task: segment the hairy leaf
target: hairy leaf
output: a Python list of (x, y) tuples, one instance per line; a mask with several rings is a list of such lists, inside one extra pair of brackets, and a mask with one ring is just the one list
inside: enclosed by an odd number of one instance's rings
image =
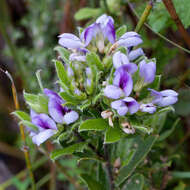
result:
[(103, 119), (99, 118), (100, 119), (90, 119), (85, 121), (81, 124), (79, 128), (79, 132), (84, 131), (92, 130), (101, 131), (106, 129), (106, 128), (110, 127), (107, 121)]
[(146, 138), (143, 143), (139, 145), (136, 151), (133, 156), (133, 158), (129, 161), (128, 165), (127, 165), (120, 169), (118, 177), (116, 178), (116, 182), (118, 186), (122, 184), (131, 174), (139, 164), (146, 156), (149, 152), (156, 141), (158, 137), (159, 136), (150, 136)]
[(52, 160), (54, 160), (64, 155), (74, 154), (72, 153), (76, 152), (80, 152), (83, 151), (83, 150), (85, 147), (87, 143), (85, 142), (82, 142), (74, 144), (62, 149), (58, 149), (53, 151), (50, 156)]

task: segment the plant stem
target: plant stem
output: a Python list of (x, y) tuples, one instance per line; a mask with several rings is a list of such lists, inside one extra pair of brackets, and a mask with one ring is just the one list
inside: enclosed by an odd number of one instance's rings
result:
[[(65, 175), (69, 182), (75, 186), (76, 190), (83, 190), (83, 188), (79, 185), (75, 179), (76, 178), (74, 178), (71, 176), (70, 175), (68, 172), (68, 168), (64, 167), (56, 160), (54, 163), (55, 163), (55, 165), (57, 168), (59, 170)], [(39, 149), (41, 153), (43, 153), (49, 160), (50, 162), (51, 160), (49, 154), (47, 151), (40, 147)]]
[(140, 18), (140, 20), (139, 20), (135, 29), (135, 32), (139, 32), (143, 25), (146, 21), (152, 9), (153, 5), (153, 4), (152, 0), (150, 0), (147, 4), (145, 9), (143, 13)]
[[(89, 148), (94, 152), (95, 152), (98, 157), (100, 160), (104, 160), (104, 156), (99, 152), (93, 144), (89, 143), (88, 144)], [(85, 139), (76, 131), (74, 131), (75, 136), (78, 137), (79, 140), (83, 142), (85, 142)]]
[(173, 19), (177, 26), (179, 31), (181, 34), (185, 42), (188, 46), (190, 49), (190, 37), (188, 33), (185, 29), (184, 26), (177, 13), (173, 3), (171, 0), (163, 0), (163, 2), (171, 17)]
[[(36, 186), (34, 177), (32, 169), (32, 167), (29, 155), (28, 147), (26, 145), (26, 139), (24, 130), (24, 126), (21, 124), (20, 123), (19, 127), (22, 140), (23, 144), (23, 150), (25, 158), (26, 165), (28, 170), (29, 174), (32, 184), (32, 189), (35, 190), (36, 190)], [(13, 97), (14, 102), (15, 106), (15, 109), (18, 110), (20, 109), (19, 102), (17, 96), (16, 88), (13, 80), (10, 74), (6, 71), (5, 73), (11, 81), (11, 85)]]
[(109, 155), (108, 146), (107, 144), (104, 144), (104, 157), (106, 161), (106, 166), (108, 173), (109, 181), (111, 190), (114, 190), (115, 188), (114, 184), (114, 180), (112, 170), (112, 168)]

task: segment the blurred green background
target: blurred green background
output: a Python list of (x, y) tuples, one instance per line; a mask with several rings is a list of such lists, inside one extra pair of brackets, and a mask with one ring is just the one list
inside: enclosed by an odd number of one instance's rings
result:
[[(42, 70), (41, 75), (44, 86), (50, 88), (54, 88), (56, 79), (54, 66), (51, 60), (56, 57), (56, 53), (53, 49), (57, 44), (57, 36), (63, 32), (77, 33), (77, 27), (85, 25), (95, 20), (101, 14), (106, 13), (114, 17), (116, 29), (123, 24), (127, 26), (128, 31), (134, 30), (138, 20), (135, 15), (134, 10), (140, 17), (146, 5), (146, 1), (140, 0), (100, 0), (28, 0), (0, 0), (0, 68), (10, 72), (15, 82), (19, 99), (22, 109), (27, 109), (24, 103), (22, 93), (24, 88), (29, 92), (38, 92), (39, 90), (35, 74), (38, 69)], [(155, 1), (154, 6), (147, 21), (150, 28), (144, 26), (140, 32), (144, 41), (143, 46), (144, 50), (148, 56), (157, 58), (157, 74), (162, 74), (162, 89), (175, 89), (179, 94), (179, 100), (175, 106), (176, 113), (169, 113), (164, 123), (164, 130), (172, 129), (170, 131), (171, 135), (162, 143), (157, 148), (157, 152), (153, 155), (153, 159), (162, 161), (166, 164), (160, 167), (160, 161), (156, 162), (153, 178), (155, 178), (153, 186), (156, 189), (173, 189), (177, 190), (190, 189), (190, 81), (190, 49), (189, 52), (177, 47), (173, 42), (187, 49), (188, 48), (172, 19), (161, 1)], [(23, 154), (20, 148), (20, 138), (18, 126), (14, 119), (10, 114), (14, 109), (14, 105), (11, 93), (11, 85), (9, 80), (3, 72), (0, 72), (0, 180), (0, 189), (28, 189), (29, 183), (26, 176)], [(47, 159), (40, 154), (31, 143), (29, 138), (27, 140), (30, 145), (31, 159), (35, 162), (38, 172), (35, 172), (36, 179), (41, 180), (40, 189), (52, 189)], [(173, 0), (176, 10), (186, 29), (190, 33), (190, 4), (189, 0)], [(77, 166), (75, 158), (69, 157), (62, 160), (62, 164), (71, 168), (70, 172), (72, 176), (77, 176), (81, 168)], [(66, 179), (63, 175), (59, 174), (56, 183), (56, 189), (75, 189)], [(169, 174), (173, 171), (187, 172), (185, 176), (175, 172), (173, 179)], [(180, 121), (175, 127), (173, 124), (178, 117)], [(161, 184), (165, 177), (171, 178), (166, 180), (167, 184)], [(172, 40), (170, 44), (167, 39)], [(167, 38), (160, 37), (160, 34)]]

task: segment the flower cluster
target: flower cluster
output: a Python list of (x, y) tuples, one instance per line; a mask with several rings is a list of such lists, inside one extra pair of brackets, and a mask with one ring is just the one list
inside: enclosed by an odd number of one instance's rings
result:
[[(140, 35), (132, 31), (121, 30), (120, 34), (117, 34), (114, 27), (114, 22), (113, 18), (104, 14), (98, 18), (95, 22), (83, 30), (79, 31), (79, 37), (69, 33), (59, 34), (59, 43), (62, 47), (58, 48), (60, 56), (58, 61), (56, 61), (56, 68), (58, 75), (61, 89), (58, 94), (48, 89), (44, 89), (43, 94), (47, 103), (47, 108), (46, 112), (40, 111), (38, 103), (31, 102), (27, 102), (31, 109), (31, 124), (38, 128), (36, 131), (30, 129), (30, 135), (34, 143), (39, 145), (55, 134), (59, 130), (58, 126), (71, 125), (80, 118), (81, 122), (94, 117), (85, 116), (84, 110), (92, 110), (105, 119), (109, 119), (109, 125), (114, 126), (114, 120), (124, 119), (125, 123), (120, 123), (121, 128), (130, 122), (129, 116), (136, 113), (147, 114), (155, 114), (157, 110), (163, 107), (171, 105), (176, 103), (178, 94), (172, 90), (157, 91), (158, 89), (152, 89), (153, 84), (157, 82), (156, 77), (156, 64), (155, 59), (148, 59), (145, 55), (144, 50), (138, 46), (143, 42)], [(141, 91), (146, 92), (146, 97), (141, 97)], [(129, 129), (123, 129), (124, 132), (130, 133)]]

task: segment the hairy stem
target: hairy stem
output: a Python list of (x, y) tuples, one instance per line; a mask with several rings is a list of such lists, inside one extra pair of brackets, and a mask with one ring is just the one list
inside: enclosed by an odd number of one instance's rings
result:
[(186, 30), (185, 30), (184, 26), (179, 17), (177, 13), (173, 3), (172, 0), (163, 0), (163, 2), (171, 17), (174, 21), (177, 26), (179, 31), (185, 42), (188, 46), (190, 49), (190, 36)]
[(143, 25), (146, 21), (152, 9), (153, 5), (153, 4), (152, 0), (150, 0), (146, 6), (146, 7), (143, 13), (140, 18), (140, 20), (139, 20), (135, 29), (135, 32), (139, 32)]
[(112, 168), (109, 155), (108, 146), (106, 143), (104, 146), (104, 156), (106, 163), (106, 167), (108, 174), (110, 186), (111, 190), (114, 190), (115, 188), (114, 184), (114, 180), (112, 170)]

